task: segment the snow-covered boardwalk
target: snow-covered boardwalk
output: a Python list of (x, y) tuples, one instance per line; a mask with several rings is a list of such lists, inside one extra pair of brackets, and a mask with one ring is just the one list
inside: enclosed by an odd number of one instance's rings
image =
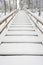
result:
[[(0, 50), (0, 58), (1, 60), (0, 61), (4, 63), (4, 65), (10, 65), (8, 64), (13, 65), (15, 65), (13, 64), (18, 65), (39, 65), (37, 64), (42, 65), (43, 65), (43, 34), (41, 34), (41, 33), (37, 27), (36, 27), (34, 23), (27, 14), (26, 11), (22, 10), (18, 12), (15, 16), (12, 21), (11, 20), (8, 26), (2, 33), (0, 36), (1, 41)], [(8, 56), (6, 57), (4, 59), (4, 56)], [(2, 63), (0, 63), (0, 65), (2, 65)], [(8, 61), (9, 63), (10, 64), (7, 63)], [(6, 64), (5, 62), (6, 60)]]

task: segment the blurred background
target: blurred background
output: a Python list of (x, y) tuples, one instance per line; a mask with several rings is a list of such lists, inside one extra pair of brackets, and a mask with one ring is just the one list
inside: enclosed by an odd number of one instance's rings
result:
[(38, 16), (42, 16), (43, 18), (43, 0), (0, 0), (0, 17), (1, 17), (9, 13), (15, 9), (21, 9), (25, 8), (30, 9), (35, 15), (37, 13)]

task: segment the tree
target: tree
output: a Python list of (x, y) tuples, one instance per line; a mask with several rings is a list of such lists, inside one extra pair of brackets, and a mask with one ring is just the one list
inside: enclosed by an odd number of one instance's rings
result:
[(41, 1), (39, 0), (39, 17), (41, 14)]
[(4, 6), (5, 16), (6, 14), (6, 1), (4, 0)]
[(9, 7), (11, 13), (11, 7), (10, 0), (9, 1)]

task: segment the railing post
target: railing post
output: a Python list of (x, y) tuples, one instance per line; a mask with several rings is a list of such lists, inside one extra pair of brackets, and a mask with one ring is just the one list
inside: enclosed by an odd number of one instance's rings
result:
[(37, 20), (37, 24), (38, 24), (38, 20), (36, 19)]

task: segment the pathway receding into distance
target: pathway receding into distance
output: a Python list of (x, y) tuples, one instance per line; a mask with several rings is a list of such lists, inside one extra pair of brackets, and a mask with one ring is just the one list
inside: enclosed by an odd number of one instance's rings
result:
[[(39, 33), (37, 32), (37, 29), (32, 21), (29, 16), (27, 15), (25, 11), (22, 10), (17, 13), (16, 15), (10, 23), (6, 31), (5, 31), (5, 33), (4, 32), (2, 33), (3, 36), (2, 36), (2, 39), (1, 39), (1, 45), (0, 45), (0, 56), (2, 55), (2, 56), (9, 56), (4, 58), (4, 62), (5, 62), (5, 58), (6, 58), (6, 62), (9, 61), (10, 62), (10, 60), (9, 59), (11, 59), (11, 61), (13, 60), (15, 62), (14, 64), (12, 64), (12, 62), (10, 64), (14, 65), (15, 64), (15, 65), (38, 65), (39, 64), (39, 65), (43, 65), (42, 60), (43, 60), (43, 45), (42, 45), (42, 42), (39, 35)], [(1, 59), (4, 57), (1, 57)], [(1, 60), (1, 62), (3, 61)], [(23, 56), (21, 57), (21, 56)], [(21, 61), (19, 62), (19, 61)], [(30, 61), (28, 62), (28, 61)], [(16, 63), (16, 62), (18, 62)], [(16, 56), (16, 57), (15, 56)], [(21, 62), (21, 63), (20, 62)], [(5, 63), (6, 64), (6, 63)], [(41, 63), (41, 64), (40, 64)]]

